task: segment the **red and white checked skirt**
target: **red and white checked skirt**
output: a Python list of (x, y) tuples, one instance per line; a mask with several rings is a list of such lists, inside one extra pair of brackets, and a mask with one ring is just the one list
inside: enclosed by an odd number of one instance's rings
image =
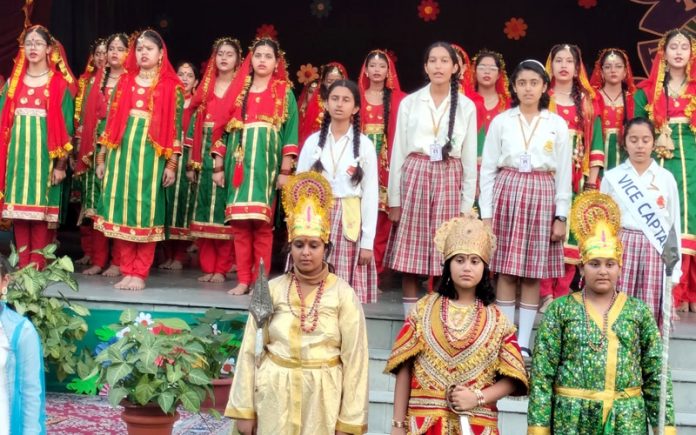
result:
[(378, 279), (374, 257), (368, 265), (358, 265), (360, 247), (359, 245), (360, 239), (356, 242), (352, 242), (345, 238), (343, 234), (342, 215), (342, 204), (340, 199), (336, 198), (331, 213), (331, 230), (330, 239), (332, 243), (332, 248), (327, 261), (335, 267), (335, 274), (350, 284), (355, 291), (361, 303), (373, 303), (377, 302), (377, 297)]
[(563, 242), (551, 242), (551, 236), (555, 210), (555, 181), (552, 173), (536, 171), (529, 173), (522, 173), (512, 169), (502, 168), (497, 174), (494, 185), (494, 213), (492, 221), (493, 231), (497, 238), (497, 247), (491, 261), (491, 270), (495, 272), (520, 277), (538, 279), (559, 277), (564, 275)]
[(649, 241), (642, 231), (621, 228), (619, 236), (623, 246), (623, 264), (617, 285), (617, 289), (629, 295), (640, 299), (646, 303), (652, 311), (655, 319), (659, 325), (662, 314), (663, 270), (663, 263), (659, 254)]
[(460, 159), (451, 158), (445, 161), (431, 162), (429, 156), (421, 154), (410, 154), (403, 165), (401, 180), (401, 217), (398, 225), (393, 226), (388, 245), (386, 266), (397, 271), (420, 275), (441, 276), (444, 258), (436, 249), (433, 241), (435, 233), (441, 224), (460, 214), (461, 208), (461, 189), (463, 170)]

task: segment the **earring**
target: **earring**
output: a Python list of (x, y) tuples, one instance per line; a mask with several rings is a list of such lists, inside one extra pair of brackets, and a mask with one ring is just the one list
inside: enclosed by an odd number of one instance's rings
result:
[(0, 296), (3, 297), (7, 294), (7, 288), (8, 287), (4, 286), (0, 289)]

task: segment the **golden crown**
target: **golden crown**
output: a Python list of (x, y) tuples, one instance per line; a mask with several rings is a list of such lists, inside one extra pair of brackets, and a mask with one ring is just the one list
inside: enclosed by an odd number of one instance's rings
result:
[(598, 258), (607, 258), (617, 260), (620, 265), (622, 261), (623, 247), (618, 237), (621, 224), (621, 217), (619, 208), (615, 201), (608, 195), (595, 191), (589, 191), (581, 194), (576, 198), (571, 209), (570, 228), (579, 243), (579, 249), (583, 263)]
[(289, 242), (300, 236), (321, 238), (324, 243), (328, 243), (329, 239), (331, 226), (330, 215), (333, 202), (333, 195), (330, 185), (319, 172), (310, 171), (291, 177), (282, 190), (282, 204), (287, 215), (286, 219)]
[(490, 227), (481, 221), (475, 213), (471, 212), (462, 216), (454, 218), (442, 224), (436, 233), (434, 241), (437, 250), (443, 254), (445, 260), (459, 254), (475, 254), (482, 258), (484, 262), (489, 263), (496, 246), (496, 238)]

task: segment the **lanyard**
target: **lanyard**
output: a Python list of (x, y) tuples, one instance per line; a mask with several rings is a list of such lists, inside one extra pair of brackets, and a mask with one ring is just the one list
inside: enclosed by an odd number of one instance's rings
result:
[(529, 137), (526, 136), (525, 131), (522, 120), (522, 115), (520, 112), (518, 120), (523, 138), (525, 150), (525, 153), (528, 153), (529, 145), (538, 126), (541, 118), (542, 117), (538, 116), (533, 126), (531, 133)]
[[(342, 157), (345, 152), (346, 148), (348, 147), (349, 139), (348, 135), (346, 134), (337, 142), (332, 140), (333, 144), (330, 148), (330, 154), (333, 166), (332, 179), (336, 179), (336, 174), (338, 170), (338, 165), (340, 162)], [(344, 141), (344, 144), (337, 159), (335, 158), (333, 150), (334, 146), (337, 146), (340, 141)], [(331, 137), (333, 138), (333, 134)]]
[(447, 113), (450, 106), (450, 105), (449, 101), (443, 112), (440, 116), (436, 124), (435, 115), (433, 111), (430, 107), (428, 107), (431, 117), (433, 134), (435, 138), (435, 140), (436, 144), (438, 139), (441, 123), (445, 114)]

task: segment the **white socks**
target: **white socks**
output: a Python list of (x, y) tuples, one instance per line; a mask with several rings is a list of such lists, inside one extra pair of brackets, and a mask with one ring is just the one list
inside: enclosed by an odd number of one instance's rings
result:
[(532, 305), (521, 303), (520, 306), (520, 314), (518, 334), (518, 342), (521, 348), (527, 351), (528, 355), (525, 356), (531, 356), (529, 351), (531, 334), (533, 327), (538, 307), (538, 305)]
[(418, 297), (403, 297), (402, 300), (403, 301), (404, 317), (406, 319), (410, 313), (411, 311), (415, 306), (417, 301), (418, 301)]
[(507, 301), (496, 299), (496, 304), (501, 311), (505, 314), (511, 324), (515, 324), (515, 300)]

